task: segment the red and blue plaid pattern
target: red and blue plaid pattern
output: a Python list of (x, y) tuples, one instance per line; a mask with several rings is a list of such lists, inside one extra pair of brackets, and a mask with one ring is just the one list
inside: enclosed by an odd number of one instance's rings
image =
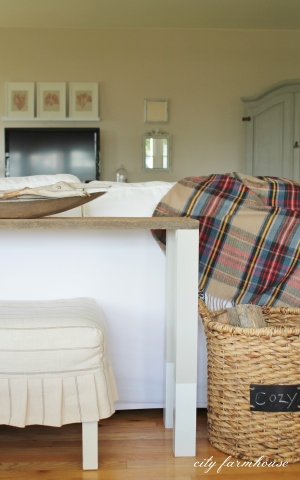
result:
[[(286, 179), (271, 177), (251, 177), (236, 173), (212, 175), (204, 177), (188, 177), (178, 182), (162, 200), (158, 205), (153, 216), (187, 216), (199, 220), (199, 291), (201, 296), (207, 293), (238, 303), (252, 303), (262, 305), (277, 305), (300, 306), (300, 208), (300, 184)], [(154, 231), (154, 236), (161, 245), (165, 246), (165, 231)]]

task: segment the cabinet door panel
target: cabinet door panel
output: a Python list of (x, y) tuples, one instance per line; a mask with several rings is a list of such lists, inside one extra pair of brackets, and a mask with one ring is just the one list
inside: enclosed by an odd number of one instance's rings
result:
[(247, 126), (246, 133), (246, 173), (257, 176), (275, 176), (293, 179), (293, 154), (294, 112), (294, 94), (281, 94), (267, 101), (262, 101), (247, 110), (247, 116), (251, 116), (251, 120)]
[(293, 167), (294, 177), (293, 175), (294, 180), (299, 182), (300, 180), (300, 93), (296, 93), (295, 96), (295, 113), (294, 132), (294, 136), (293, 159)]

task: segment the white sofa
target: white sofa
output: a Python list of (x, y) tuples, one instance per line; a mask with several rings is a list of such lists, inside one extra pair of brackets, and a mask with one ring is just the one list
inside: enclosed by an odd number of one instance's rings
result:
[[(0, 300), (26, 299), (37, 300), (68, 298), (87, 296), (95, 299), (104, 313), (107, 322), (111, 358), (115, 373), (119, 397), (115, 409), (160, 408), (164, 406), (164, 314), (165, 292), (165, 256), (153, 238), (151, 232), (143, 231), (87, 231), (31, 231), (1, 231), (0, 246), (2, 253), (2, 277), (0, 293)], [(173, 184), (166, 182), (147, 182), (132, 184), (113, 183), (107, 193), (84, 206), (58, 215), (63, 216), (151, 216), (157, 204)], [(206, 354), (205, 341), (201, 323), (199, 323), (198, 388), (198, 407), (206, 407)], [(63, 178), (68, 181), (77, 181), (73, 179)], [(53, 179), (47, 179), (48, 185)]]

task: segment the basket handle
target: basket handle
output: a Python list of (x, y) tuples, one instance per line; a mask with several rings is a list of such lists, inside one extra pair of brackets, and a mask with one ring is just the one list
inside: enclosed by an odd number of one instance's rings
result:
[(198, 312), (202, 319), (203, 323), (207, 322), (208, 321), (216, 321), (215, 318), (219, 316), (222, 313), (226, 312), (226, 309), (219, 310), (215, 311), (210, 311), (204, 301), (199, 298), (198, 299)]
[(211, 313), (206, 305), (204, 301), (199, 298), (198, 299), (198, 312), (204, 322), (204, 320), (209, 320)]

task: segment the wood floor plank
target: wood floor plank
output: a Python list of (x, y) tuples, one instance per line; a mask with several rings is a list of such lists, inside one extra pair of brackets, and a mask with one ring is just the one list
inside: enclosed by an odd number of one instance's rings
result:
[[(283, 468), (259, 467), (253, 468), (221, 465), (229, 456), (211, 446), (207, 440), (206, 411), (199, 409), (197, 419), (197, 442), (196, 457), (175, 458), (172, 451), (172, 431), (164, 429), (161, 409), (155, 410), (121, 411), (110, 418), (99, 421), (99, 471), (82, 471), (81, 456), (81, 424), (67, 425), (60, 428), (32, 426), (21, 429), (0, 425), (0, 480), (140, 480), (197, 480), (206, 477), (210, 480), (220, 479), (229, 480), (297, 480), (300, 474), (300, 462)], [(208, 461), (206, 467), (194, 466), (196, 461), (203, 464)], [(209, 458), (212, 465), (209, 469)]]

